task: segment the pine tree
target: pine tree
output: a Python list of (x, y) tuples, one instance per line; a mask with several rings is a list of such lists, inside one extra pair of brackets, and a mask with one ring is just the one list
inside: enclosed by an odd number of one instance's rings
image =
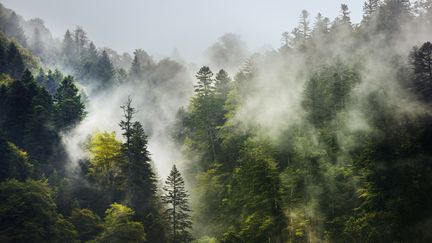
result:
[(318, 13), (315, 19), (315, 25), (313, 31), (313, 36), (321, 37), (323, 35), (328, 33), (329, 31), (329, 24), (330, 20), (328, 18), (324, 18), (321, 13)]
[(350, 11), (349, 10), (348, 5), (344, 4), (341, 4), (341, 16), (340, 16), (342, 23), (347, 25), (351, 25)]
[(189, 230), (191, 229), (192, 225), (189, 206), (188, 201), (188, 194), (185, 188), (184, 181), (180, 173), (174, 165), (165, 183), (164, 191), (166, 192), (162, 198), (163, 202), (169, 205), (165, 213), (170, 222), (171, 230), (171, 239), (173, 243), (178, 243), (191, 242), (192, 240)]
[(304, 46), (304, 45), (309, 38), (310, 36), (310, 29), (309, 12), (305, 10), (303, 10), (300, 16), (300, 19), (299, 26), (295, 28), (294, 29), (291, 33), (293, 37), (290, 41), (290, 45), (295, 47), (298, 46)]
[(364, 4), (363, 10), (364, 12), (364, 18), (367, 19), (368, 19), (377, 12), (380, 4), (380, 0), (367, 0)]
[(205, 96), (209, 96), (214, 90), (214, 80), (212, 79), (213, 73), (208, 66), (202, 66), (196, 75), (196, 77), (198, 81), (197, 85), (195, 85), (195, 91), (198, 95)]

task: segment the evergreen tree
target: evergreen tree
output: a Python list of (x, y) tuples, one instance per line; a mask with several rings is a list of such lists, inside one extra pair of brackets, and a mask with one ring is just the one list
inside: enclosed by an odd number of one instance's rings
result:
[(290, 45), (294, 47), (299, 47), (300, 45), (303, 49), (307, 40), (309, 39), (310, 35), (310, 30), (311, 32), (310, 25), (309, 16), (310, 16), (309, 12), (305, 10), (303, 10), (300, 16), (300, 19), (299, 26), (294, 29), (291, 33), (293, 37), (290, 41)]
[(56, 135), (53, 117), (54, 111), (52, 98), (46, 90), (42, 88), (38, 88), (37, 94), (32, 98), (31, 105), (31, 111), (29, 114), (29, 118), (25, 125), (24, 143), (24, 147), (34, 159), (38, 160), (39, 162), (47, 164), (48, 160), (53, 153), (54, 146), (59, 140)]
[(6, 65), (7, 73), (11, 75), (13, 78), (17, 79), (21, 78), (21, 76), (23, 73), (25, 69), (25, 65), (21, 54), (14, 42), (10, 42), (7, 53), (6, 61)]
[(428, 102), (432, 101), (432, 42), (426, 42), (419, 48), (414, 48), (411, 54), (411, 61), (414, 70), (413, 74), (412, 83), (410, 87), (414, 93), (415, 93), (423, 100)]
[(191, 218), (189, 214), (190, 212), (188, 201), (188, 196), (187, 192), (185, 188), (184, 181), (180, 173), (174, 165), (165, 183), (164, 191), (167, 193), (162, 197), (163, 202), (169, 205), (169, 206), (165, 213), (170, 222), (171, 230), (171, 241), (174, 243), (178, 243), (191, 242), (192, 240), (189, 231), (192, 226)]
[(320, 37), (328, 33), (329, 31), (329, 25), (330, 21), (328, 18), (324, 18), (321, 13), (318, 13), (315, 19), (315, 23), (313, 31), (313, 36)]
[(85, 107), (82, 101), (77, 87), (75, 86), (74, 81), (72, 76), (68, 76), (63, 79), (58, 88), (55, 97), (56, 124), (58, 128), (63, 129), (68, 129), (75, 125), (84, 118), (85, 114)]
[(25, 128), (28, 121), (29, 123), (30, 115), (32, 112), (32, 101), (33, 97), (37, 95), (38, 90), (33, 77), (30, 71), (26, 70), (21, 80), (14, 81), (8, 89), (6, 98), (5, 103), (5, 111), (6, 116), (3, 124), (3, 128), (7, 137), (14, 143), (20, 147), (23, 147), (23, 143), (25, 132)]
[(149, 73), (150, 70), (153, 64), (153, 61), (150, 55), (143, 50), (141, 49), (136, 49), (134, 53), (134, 58), (131, 67), (129, 71), (129, 76), (132, 80), (139, 81), (143, 81)]
[(24, 182), (20, 182), (16, 180), (10, 180), (0, 183), (0, 219), (0, 242), (75, 242), (76, 234), (73, 225), (66, 221), (56, 211), (56, 206), (53, 199), (54, 195), (53, 191), (49, 186), (46, 181), (40, 181), (28, 180)]
[(150, 155), (147, 148), (148, 140), (141, 123), (137, 121), (133, 121), (133, 116), (135, 113), (135, 108), (132, 107), (130, 97), (125, 105), (121, 107), (123, 111), (124, 120), (120, 122), (120, 126), (123, 131), (123, 135), (126, 141), (122, 145), (124, 157), (127, 162), (124, 166), (123, 171), (126, 182), (126, 199), (129, 206), (137, 212), (137, 217), (144, 222), (148, 235), (148, 239), (152, 242), (164, 242), (164, 231), (160, 221), (159, 208), (159, 202), (157, 196), (157, 181), (151, 165)]
[(195, 92), (199, 95), (204, 96), (208, 96), (213, 92), (214, 88), (214, 80), (212, 79), (213, 73), (208, 66), (202, 66), (196, 75), (196, 77), (198, 81), (197, 85), (195, 85)]
[(74, 39), (73, 41), (72, 35), (69, 30), (67, 30), (64, 36), (64, 37), (62, 45), (62, 54), (64, 59), (64, 63), (67, 65), (72, 65), (76, 60), (76, 53), (74, 43)]
[(369, 19), (372, 16), (378, 11), (380, 3), (380, 0), (368, 0), (364, 2), (363, 12), (363, 16), (365, 19)]
[(102, 87), (103, 88), (107, 88), (112, 86), (115, 80), (115, 72), (114, 67), (108, 56), (107, 52), (104, 50), (101, 55), (97, 63), (96, 64), (96, 76), (100, 82)]
[(231, 79), (228, 75), (228, 74), (225, 70), (221, 69), (216, 75), (215, 80), (215, 90), (218, 96), (225, 102), (225, 100), (227, 96), (230, 89)]

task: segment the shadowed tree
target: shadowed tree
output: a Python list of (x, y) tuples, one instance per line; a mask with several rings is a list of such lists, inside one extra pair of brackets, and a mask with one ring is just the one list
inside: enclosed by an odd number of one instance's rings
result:
[(426, 42), (419, 48), (415, 47), (411, 54), (411, 62), (413, 66), (413, 76), (412, 80), (411, 89), (422, 99), (428, 102), (432, 101), (432, 42)]

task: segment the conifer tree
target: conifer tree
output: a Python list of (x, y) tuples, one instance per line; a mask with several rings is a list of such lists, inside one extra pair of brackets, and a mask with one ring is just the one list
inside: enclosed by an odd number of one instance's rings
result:
[(411, 62), (414, 68), (413, 77), (411, 87), (412, 91), (418, 95), (422, 99), (428, 102), (432, 100), (432, 42), (426, 42), (419, 48), (414, 48), (411, 54)]
[(185, 188), (184, 181), (180, 173), (174, 165), (165, 183), (165, 187), (164, 188), (165, 194), (162, 198), (163, 202), (169, 205), (165, 213), (170, 222), (171, 230), (171, 242), (178, 243), (191, 242), (192, 240), (189, 230), (191, 229), (192, 225), (188, 200), (188, 194)]
[(85, 107), (81, 99), (81, 96), (77, 87), (75, 86), (73, 76), (68, 76), (63, 79), (58, 88), (55, 98), (56, 122), (57, 127), (61, 129), (66, 129), (70, 128), (75, 125), (85, 117)]
[(144, 224), (147, 230), (149, 242), (164, 242), (164, 231), (160, 220), (159, 209), (160, 202), (157, 193), (157, 180), (152, 168), (150, 154), (147, 147), (148, 141), (144, 130), (140, 122), (133, 120), (136, 110), (132, 106), (132, 101), (129, 97), (126, 104), (122, 106), (124, 119), (119, 124), (122, 130), (125, 141), (122, 146), (123, 153), (126, 161), (123, 167), (125, 182), (126, 200), (129, 206), (136, 211), (136, 215)]
[(21, 78), (21, 76), (23, 73), (25, 69), (25, 65), (21, 54), (18, 48), (14, 42), (11, 42), (8, 48), (6, 61), (7, 67), (7, 71), (13, 78), (17, 79)]

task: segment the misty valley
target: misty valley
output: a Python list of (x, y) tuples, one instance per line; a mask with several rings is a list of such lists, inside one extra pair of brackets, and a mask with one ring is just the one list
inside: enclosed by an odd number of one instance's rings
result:
[[(281, 42), (278, 47), (251, 51), (239, 34), (225, 32), (206, 49), (201, 63), (196, 63), (181, 56), (178, 52), (166, 57), (157, 56), (144, 49), (121, 53), (113, 47), (96, 46), (85, 29), (79, 26), (62, 30), (63, 36), (55, 36), (41, 18), (29, 19), (0, 3), (0, 242), (175, 243), (292, 243), (339, 242), (343, 243), (432, 242), (432, 0), (365, 0), (361, 21), (354, 21), (348, 5), (342, 3), (335, 19), (319, 14), (312, 16), (306, 9), (294, 17), (298, 26), (280, 34)], [(193, 39), (196, 33), (183, 33)]]

